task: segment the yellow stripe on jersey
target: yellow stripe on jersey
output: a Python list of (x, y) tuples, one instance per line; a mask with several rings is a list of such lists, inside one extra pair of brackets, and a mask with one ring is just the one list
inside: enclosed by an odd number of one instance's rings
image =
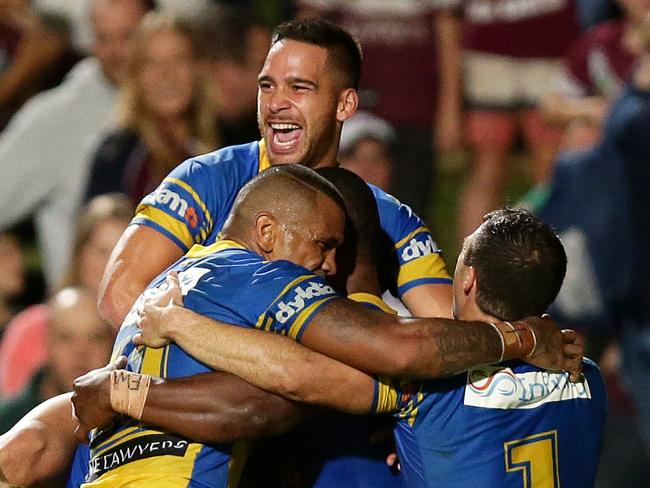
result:
[(271, 329), (273, 322), (273, 317), (270, 316), (265, 318), (264, 314), (258, 320), (255, 327), (264, 331), (271, 331)]
[(433, 253), (418, 258), (410, 262), (403, 264), (400, 268), (398, 276), (398, 287), (415, 280), (423, 278), (440, 278), (451, 279), (446, 270), (444, 261), (438, 253)]
[(187, 258), (201, 258), (215, 253), (221, 251), (228, 249), (233, 248), (245, 249), (245, 247), (235, 241), (229, 240), (220, 240), (208, 246), (203, 246), (199, 244), (196, 244), (190, 248), (186, 255)]
[(180, 221), (161, 210), (150, 206), (141, 206), (135, 218), (142, 218), (154, 222), (162, 227), (178, 239), (189, 249), (194, 243), (194, 240), (185, 223)]
[(428, 228), (424, 226), (421, 226), (410, 233), (395, 244), (395, 248), (398, 249), (409, 241), (416, 235), (422, 232), (429, 232)]
[(268, 156), (264, 139), (259, 141), (259, 155), (258, 172), (262, 172), (262, 171), (271, 167), (271, 163)]
[(398, 313), (388, 305), (379, 297), (375, 295), (367, 293), (355, 293), (348, 295), (348, 299), (352, 300), (361, 304), (366, 303), (373, 305), (378, 308), (384, 312), (390, 314), (395, 315)]
[(166, 373), (166, 362), (165, 360), (168, 355), (164, 353), (169, 347), (169, 345), (162, 348), (154, 349), (155, 348), (145, 347), (144, 354), (139, 373), (146, 374), (157, 377), (165, 377)]
[(340, 297), (336, 296), (329, 296), (315, 302), (305, 309), (299, 313), (289, 331), (288, 336), (293, 339), (296, 339), (300, 333), (303, 327), (305, 322), (309, 319), (315, 310), (320, 306), (326, 302)]
[(91, 457), (98, 455), (110, 448), (121, 443), (146, 435), (150, 435), (153, 431), (141, 430), (141, 426), (137, 425), (136, 426), (128, 427), (116, 433), (106, 440), (91, 449), (90, 453)]
[(188, 192), (199, 206), (203, 212), (208, 225), (208, 229), (212, 229), (213, 225), (213, 220), (211, 215), (207, 207), (199, 195), (192, 187), (185, 182), (177, 178), (167, 177), (162, 181), (175, 184), (179, 186)]
[(108, 471), (94, 481), (81, 484), (82, 488), (124, 488), (134, 486), (154, 486), (158, 488), (185, 488), (189, 485), (192, 475), (196, 458), (203, 446), (195, 443), (190, 443), (184, 457), (166, 455), (141, 459), (127, 463)]
[(391, 413), (398, 410), (398, 403), (399, 395), (397, 390), (394, 385), (394, 380), (385, 376), (381, 376), (377, 379), (378, 395), (374, 413)]
[(412, 428), (416, 420), (417, 415), (419, 411), (419, 407), (422, 402), (424, 398), (423, 394), (420, 389), (411, 399), (406, 407), (402, 408), (398, 415), (400, 419), (405, 419)]

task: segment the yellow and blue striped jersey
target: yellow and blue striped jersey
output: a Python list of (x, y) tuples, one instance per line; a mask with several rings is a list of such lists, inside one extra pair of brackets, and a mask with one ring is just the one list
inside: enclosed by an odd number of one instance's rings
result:
[[(391, 433), (393, 422), (391, 416), (361, 416), (326, 410), (321, 412), (313, 419), (302, 424), (272, 444), (275, 455), (270, 461), (286, 466), (288, 459), (292, 462), (299, 479), (303, 480), (302, 485), (318, 488), (402, 488), (402, 477), (397, 473), (393, 473), (386, 464), (386, 458), (394, 447)], [(395, 314), (395, 312), (378, 297), (367, 293), (353, 293), (348, 298), (374, 310)], [(266, 458), (261, 461), (266, 463), (270, 456), (268, 447), (264, 452)], [(264, 443), (269, 446), (269, 440)], [(255, 464), (250, 467), (255, 470)]]
[[(314, 315), (325, 304), (340, 297), (323, 278), (287, 261), (270, 262), (232, 241), (218, 241), (209, 247), (196, 246), (169, 269), (178, 271), (186, 307), (206, 316), (245, 327), (255, 327), (289, 336), (298, 340)], [(129, 419), (125, 419), (115, 427), (95, 435), (91, 442), (90, 468), (85, 487), (117, 487), (146, 482), (160, 487), (226, 487), (228, 482), (232, 448), (226, 445), (212, 445), (196, 443)], [(145, 297), (160, 293), (167, 272), (155, 279), (139, 298), (125, 320), (115, 341), (113, 356), (126, 355), (129, 359), (129, 368), (134, 371), (167, 378), (179, 378), (209, 371), (208, 367), (191, 357), (174, 343), (159, 349), (135, 346), (130, 342), (138, 330), (135, 319)]]
[(576, 384), (568, 382), (568, 373), (553, 373), (516, 361), (471, 370), (466, 374), (444, 379), (412, 382), (394, 379), (383, 379), (376, 383), (375, 412), (392, 412), (397, 422), (394, 432), (405, 485), (414, 488), (470, 486), (476, 488), (592, 487), (596, 477), (607, 407), (606, 392), (598, 367), (591, 360), (584, 360), (585, 382)]
[[(216, 241), (239, 191), (249, 180), (270, 165), (263, 141), (228, 147), (185, 161), (170, 173), (155, 191), (143, 199), (137, 210), (133, 223), (149, 226), (167, 236), (185, 252), (195, 244), (210, 245)], [(370, 185), (377, 202), (382, 228), (394, 245), (394, 257), (398, 270), (390, 279), (391, 288), (400, 295), (418, 284), (437, 283), (452, 284), (439, 250), (428, 228), (411, 209), (380, 189)]]

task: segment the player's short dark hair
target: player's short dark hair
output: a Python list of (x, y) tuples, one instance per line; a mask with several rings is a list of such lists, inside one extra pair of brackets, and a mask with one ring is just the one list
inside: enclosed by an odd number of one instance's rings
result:
[(341, 75), (346, 87), (358, 89), (361, 75), (362, 56), (362, 49), (357, 39), (352, 35), (337, 25), (327, 20), (319, 18), (289, 20), (273, 28), (271, 39), (271, 45), (283, 40), (287, 39), (319, 46), (328, 50), (328, 59)]
[(346, 211), (346, 204), (339, 190), (329, 181), (308, 167), (298, 164), (284, 164), (272, 166), (258, 175), (255, 179), (262, 179), (281, 174), (290, 176), (304, 185), (311, 188), (315, 191), (319, 192), (325, 195), (335, 202), (345, 213)]
[(333, 184), (341, 194), (345, 202), (347, 210), (347, 221), (345, 239), (345, 245), (353, 248), (358, 252), (363, 252), (366, 259), (373, 264), (377, 265), (381, 230), (380, 221), (376, 200), (371, 189), (363, 179), (349, 170), (339, 167), (326, 167), (315, 169), (318, 173)]
[(503, 320), (517, 320), (528, 316), (541, 315), (556, 297), (562, 284), (566, 270), (566, 255), (560, 239), (552, 228), (525, 210), (504, 208), (489, 213), (484, 217), (484, 221), (468, 242), (464, 257), (464, 264), (472, 267), (476, 270), (477, 288), (477, 304), (482, 311)]

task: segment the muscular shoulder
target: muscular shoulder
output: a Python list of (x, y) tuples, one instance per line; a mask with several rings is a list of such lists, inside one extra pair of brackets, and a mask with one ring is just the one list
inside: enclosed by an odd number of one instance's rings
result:
[(225, 147), (209, 153), (191, 158), (182, 163), (174, 170), (170, 176), (177, 174), (201, 172), (203, 176), (207, 176), (216, 179), (226, 176), (236, 176), (247, 181), (257, 172), (259, 163), (259, 150), (258, 141), (241, 145)]

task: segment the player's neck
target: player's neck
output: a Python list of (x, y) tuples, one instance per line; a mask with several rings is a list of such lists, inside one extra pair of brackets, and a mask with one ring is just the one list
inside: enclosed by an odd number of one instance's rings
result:
[(374, 267), (357, 263), (354, 270), (346, 280), (346, 289), (348, 294), (361, 293), (368, 293), (379, 297), (382, 295), (378, 275)]
[(478, 306), (475, 301), (468, 301), (460, 312), (458, 319), (466, 321), (478, 321), (491, 323), (500, 321), (501, 319), (486, 313), (481, 310)]
[(252, 239), (248, 239), (239, 232), (229, 227), (229, 228), (222, 230), (219, 239), (222, 240), (227, 240), (235, 242), (245, 248), (258, 254), (263, 255), (256, 242)]

